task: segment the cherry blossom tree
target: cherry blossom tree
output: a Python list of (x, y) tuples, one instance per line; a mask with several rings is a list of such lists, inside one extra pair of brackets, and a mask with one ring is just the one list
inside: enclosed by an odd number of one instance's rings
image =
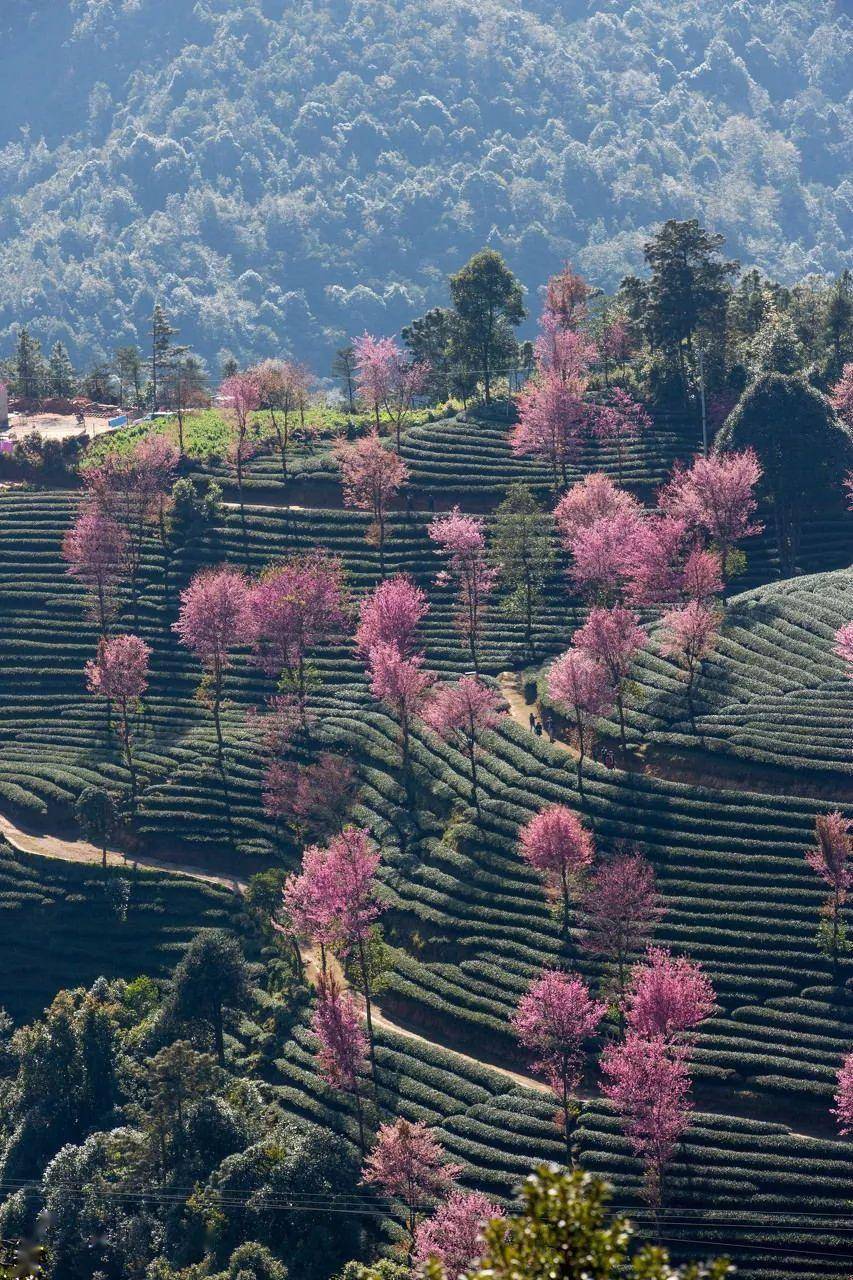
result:
[(818, 938), (821, 948), (829, 957), (837, 971), (840, 955), (848, 946), (842, 912), (853, 880), (853, 838), (850, 833), (850, 823), (838, 810), (818, 815), (815, 822), (815, 845), (806, 852), (806, 863), (830, 889), (829, 895), (821, 910), (822, 918)]
[(645, 1165), (645, 1195), (652, 1205), (659, 1206), (663, 1198), (665, 1171), (687, 1126), (692, 1108), (690, 1079), (683, 1057), (672, 1054), (661, 1038), (649, 1040), (634, 1033), (628, 1035), (624, 1042), (608, 1048), (602, 1056), (601, 1066), (605, 1079), (601, 1091), (612, 1102), (620, 1116), (633, 1151)]
[(439, 736), (454, 743), (467, 755), (469, 760), (472, 800), (479, 816), (480, 808), (477, 765), (480, 735), (497, 724), (503, 709), (503, 702), (495, 692), (475, 677), (465, 676), (455, 683), (436, 686), (431, 699), (424, 708), (423, 719)]
[(359, 607), (359, 620), (355, 638), (358, 651), (365, 658), (377, 643), (393, 645), (403, 657), (410, 657), (414, 651), (417, 629), (429, 610), (429, 603), (425, 592), (408, 577), (402, 574), (383, 581), (370, 593), (363, 598)]
[(375, 1146), (364, 1165), (364, 1180), (379, 1186), (389, 1195), (401, 1200), (407, 1209), (407, 1224), (413, 1250), (419, 1208), (448, 1194), (461, 1167), (449, 1162), (443, 1149), (423, 1122), (410, 1122), (399, 1117), (393, 1124), (380, 1125)]
[(452, 581), (456, 586), (458, 606), (456, 620), (458, 628), (467, 642), (474, 670), (478, 671), (478, 649), (489, 598), (497, 578), (497, 570), (488, 566), (484, 522), (480, 518), (462, 514), (458, 506), (447, 513), (435, 517), (428, 528), (429, 537), (448, 559), (448, 570), (438, 576), (437, 582)]
[(132, 804), (136, 801), (138, 780), (133, 748), (133, 734), (131, 714), (137, 710), (139, 702), (148, 686), (150, 647), (138, 636), (131, 634), (122, 634), (111, 637), (103, 636), (99, 642), (96, 658), (87, 662), (85, 670), (89, 692), (117, 706), (119, 717), (119, 728), (123, 752), (130, 777)]
[(400, 727), (403, 774), (408, 788), (410, 763), (410, 739), (412, 720), (424, 710), (430, 690), (435, 682), (435, 674), (423, 667), (423, 657), (416, 654), (405, 658), (396, 644), (379, 641), (369, 651), (368, 668), (373, 696), (386, 704)]
[(844, 661), (848, 668), (847, 673), (853, 679), (853, 620), (839, 628), (835, 635), (835, 653)]
[(705, 661), (713, 651), (719, 634), (721, 619), (720, 611), (695, 599), (684, 606), (666, 613), (661, 620), (661, 637), (660, 648), (663, 655), (671, 658), (685, 671), (688, 706), (693, 733), (696, 733), (694, 690), (696, 679), (700, 675)]
[(320, 974), (317, 985), (316, 1003), (311, 1022), (311, 1028), (318, 1042), (317, 1060), (321, 1076), (333, 1088), (352, 1095), (355, 1103), (359, 1130), (359, 1144), (363, 1159), (366, 1150), (364, 1121), (360, 1077), (367, 1064), (367, 1042), (353, 996), (342, 989), (333, 973)]
[(853, 362), (844, 363), (841, 375), (837, 383), (833, 386), (829, 398), (840, 419), (849, 427), (853, 428)]
[(380, 430), (380, 409), (387, 404), (390, 395), (398, 348), (392, 338), (377, 338), (367, 332), (352, 340), (355, 363), (357, 397), (374, 413), (376, 432)]
[(550, 894), (561, 903), (563, 941), (568, 939), (571, 894), (578, 888), (582, 873), (593, 863), (594, 845), (592, 837), (576, 814), (564, 805), (557, 804), (545, 808), (528, 821), (519, 834), (519, 846), (523, 857), (543, 878)]
[(554, 489), (568, 484), (568, 467), (578, 460), (589, 417), (588, 407), (583, 397), (585, 389), (580, 380), (564, 380), (557, 369), (539, 370), (522, 389), (518, 397), (518, 421), (511, 434), (510, 441), (513, 452), (520, 456), (530, 455), (551, 466)]
[(210, 707), (215, 729), (218, 767), (222, 784), (229, 837), (233, 838), (229, 791), (224, 762), (224, 743), (221, 720), (225, 676), (232, 659), (233, 651), (248, 640), (248, 585), (244, 575), (231, 568), (223, 566), (198, 571), (182, 594), (178, 619), (173, 625), (173, 630), (185, 646), (199, 658), (203, 671), (200, 692), (201, 699)]
[(376, 1078), (375, 1044), (372, 1015), (372, 995), (373, 977), (369, 960), (368, 945), (375, 931), (376, 922), (387, 907), (377, 895), (376, 874), (380, 861), (380, 854), (367, 832), (360, 827), (348, 826), (328, 844), (330, 873), (335, 883), (336, 900), (332, 923), (333, 947), (345, 962), (352, 962), (357, 971), (359, 992), (364, 999), (371, 1066), (374, 1082)]
[(292, 557), (269, 568), (250, 589), (246, 612), (246, 634), (257, 663), (265, 673), (276, 678), (280, 689), (295, 697), (299, 717), (303, 728), (307, 722), (307, 698), (310, 672), (308, 666), (310, 655), (319, 647), (344, 630), (348, 621), (348, 602), (341, 563), (322, 550)]
[(836, 1105), (832, 1112), (837, 1118), (841, 1134), (847, 1136), (853, 1135), (853, 1052), (850, 1052), (845, 1058), (838, 1072), (835, 1099)]
[(622, 510), (611, 516), (602, 516), (588, 526), (578, 529), (567, 543), (572, 559), (569, 575), (575, 585), (591, 599), (605, 605), (611, 605), (623, 599), (636, 562), (636, 551), (644, 531), (644, 521), (633, 510)]
[(449, 1280), (454, 1280), (469, 1270), (479, 1257), (482, 1244), (481, 1233), (485, 1223), (504, 1218), (504, 1212), (480, 1192), (466, 1192), (458, 1189), (452, 1191), (448, 1199), (440, 1205), (433, 1216), (421, 1222), (416, 1228), (414, 1258), (416, 1267), (423, 1268), (430, 1258), (437, 1260)]
[(366, 333), (353, 341), (357, 386), (360, 397), (374, 413), (376, 430), (380, 428), (380, 408), (384, 408), (394, 426), (397, 450), (400, 448), (403, 422), (411, 410), (415, 397), (422, 392), (429, 378), (430, 366), (425, 362), (410, 359), (392, 338), (376, 338)]
[(572, 486), (560, 499), (554, 511), (554, 518), (564, 546), (568, 551), (574, 538), (580, 530), (588, 528), (601, 518), (614, 517), (623, 513), (640, 516), (643, 510), (637, 500), (625, 490), (618, 488), (606, 474), (599, 472), (589, 474), (581, 481)]
[(139, 580), (146, 536), (162, 511), (162, 497), (171, 480), (178, 458), (177, 449), (163, 436), (155, 435), (139, 441), (129, 452), (111, 451), (98, 464), (84, 469), (83, 481), (88, 494), (103, 514), (121, 527), (127, 535), (124, 552), (135, 624), (138, 625)]
[(252, 415), (260, 408), (262, 394), (260, 381), (256, 369), (236, 373), (225, 379), (219, 390), (219, 399), (229, 407), (233, 421), (234, 436), (228, 448), (227, 459), (234, 469), (238, 492), (241, 524), (245, 544), (246, 534), (243, 486), (245, 467), (256, 451), (257, 442), (252, 439), (251, 430)]
[(663, 947), (649, 947), (644, 961), (634, 967), (628, 986), (626, 1015), (629, 1031), (648, 1040), (659, 1039), (667, 1046), (677, 1046), (682, 1053), (690, 1035), (710, 1015), (716, 1001), (713, 986), (698, 964), (685, 957), (673, 957), (668, 949)]
[(560, 272), (551, 277), (546, 284), (545, 301), (545, 312), (562, 328), (568, 330), (577, 330), (586, 319), (588, 314), (587, 303), (593, 291), (587, 282), (580, 274), (573, 271), (570, 265), (567, 261)]
[(629, 963), (645, 945), (662, 913), (653, 868), (638, 851), (621, 853), (599, 865), (587, 883), (583, 897), (584, 927), (582, 946), (592, 956), (603, 961), (609, 972), (608, 994), (613, 997), (619, 1015), (620, 1031), (624, 1029), (624, 997), (627, 984)]
[(612, 317), (605, 317), (598, 339), (598, 345), (605, 376), (605, 385), (609, 385), (610, 365), (619, 365), (623, 370), (632, 353), (632, 342), (629, 328), (623, 317), (617, 315)]
[(614, 704), (614, 694), (608, 673), (602, 664), (581, 650), (571, 649), (556, 659), (550, 668), (547, 679), (549, 696), (554, 703), (574, 720), (579, 752), (577, 771), (580, 796), (584, 796), (583, 767), (587, 745), (595, 720), (611, 711)]
[(626, 442), (637, 439), (652, 427), (652, 419), (642, 405), (635, 401), (623, 388), (613, 388), (607, 403), (598, 406), (591, 419), (592, 432), (598, 439), (615, 443), (617, 451), (617, 474), (619, 483), (622, 484), (624, 452)]
[(645, 643), (646, 637), (637, 616), (633, 611), (618, 605), (611, 609), (597, 607), (592, 609), (584, 626), (575, 633), (573, 640), (575, 647), (594, 661), (599, 662), (607, 673), (619, 714), (620, 734), (623, 753), (627, 751), (623, 701), (624, 685), (635, 657)]
[(312, 845), (304, 849), (300, 871), (289, 875), (285, 881), (282, 895), (283, 911), (298, 941), (311, 943), (319, 948), (323, 973), (327, 973), (327, 952), (336, 937), (336, 923), (339, 906), (339, 886), (336, 879), (336, 862), (331, 848)]
[(88, 502), (81, 509), (74, 524), (67, 531), (63, 540), (62, 554), (68, 566), (67, 572), (78, 579), (86, 588), (89, 599), (89, 612), (96, 619), (102, 638), (108, 634), (110, 618), (115, 615), (117, 589), (128, 573), (127, 547), (128, 543), (128, 532), (94, 502)]
[(724, 581), (721, 559), (717, 551), (694, 547), (688, 554), (684, 563), (681, 579), (681, 594), (688, 601), (693, 601), (707, 606), (712, 599), (724, 590)]
[(696, 529), (709, 537), (719, 551), (724, 573), (728, 578), (741, 567), (735, 552), (739, 541), (762, 532), (763, 524), (752, 519), (757, 503), (755, 490), (762, 473), (757, 456), (750, 448), (741, 452), (714, 454), (707, 458), (697, 458), (688, 470), (678, 466), (659, 496), (660, 507), (667, 514), (684, 521), (688, 528)]
[(683, 588), (683, 571), (686, 543), (686, 527), (684, 521), (670, 516), (648, 515), (638, 525), (635, 536), (626, 549), (626, 600), (638, 607), (671, 602), (679, 597)]
[(582, 978), (551, 970), (545, 971), (522, 998), (512, 1019), (513, 1029), (521, 1044), (537, 1055), (533, 1070), (543, 1075), (559, 1100), (561, 1126), (564, 1134), (567, 1163), (572, 1164), (571, 1137), (579, 1107), (573, 1095), (581, 1081), (584, 1067), (586, 1042), (594, 1035), (606, 1011), (606, 1005), (593, 1000)]
[(368, 531), (368, 539), (378, 547), (380, 559), (380, 571), (384, 575), (384, 551), (386, 536), (386, 523), (389, 505), (409, 479), (409, 470), (398, 454), (386, 446), (375, 432), (352, 443), (340, 440), (335, 448), (335, 457), (341, 472), (344, 504), (349, 507), (368, 512), (373, 516), (373, 522)]
[(263, 780), (262, 801), (265, 814), (277, 823), (283, 823), (300, 843), (307, 839), (318, 839), (337, 832), (341, 829), (353, 800), (356, 786), (354, 766), (342, 757), (329, 752), (323, 752), (312, 762), (304, 765), (295, 760), (272, 760), (266, 768)]
[(300, 424), (304, 426), (305, 410), (308, 405), (313, 378), (309, 370), (302, 364), (278, 359), (267, 359), (250, 371), (255, 377), (258, 387), (259, 407), (269, 413), (271, 427), (279, 454), (283, 480), (288, 477), (288, 458), (291, 439), (291, 421), (298, 412)]

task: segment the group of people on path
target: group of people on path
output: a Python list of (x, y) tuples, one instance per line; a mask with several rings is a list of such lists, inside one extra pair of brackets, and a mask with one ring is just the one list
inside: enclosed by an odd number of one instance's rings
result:
[[(554, 744), (556, 737), (556, 726), (553, 712), (549, 708), (543, 708), (540, 720), (533, 709), (529, 714), (529, 726), (531, 731), (541, 738), (544, 731), (547, 735), (550, 743)], [(615, 768), (615, 758), (612, 752), (608, 747), (595, 745), (591, 753), (594, 759), (609, 769)]]

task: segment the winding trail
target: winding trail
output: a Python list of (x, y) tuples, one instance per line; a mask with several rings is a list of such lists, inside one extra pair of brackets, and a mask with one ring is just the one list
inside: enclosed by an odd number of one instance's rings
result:
[[(89, 842), (27, 832), (18, 827), (5, 815), (0, 812), (0, 833), (12, 848), (26, 854), (74, 863), (101, 866), (103, 858), (101, 850)], [(205, 883), (218, 885), (240, 895), (246, 892), (248, 879), (244, 876), (213, 872), (191, 864), (145, 854), (126, 855), (117, 850), (108, 849), (107, 866), (138, 867), (177, 875)], [(446, 1053), (471, 1067), (488, 1071), (518, 1086), (539, 1092), (550, 1093), (548, 1086), (533, 1077), (502, 1067), (450, 1048), (391, 1019), (377, 1005), (373, 1012), (373, 1023), (408, 1040)], [(321, 968), (319, 952), (311, 947), (301, 951), (307, 978), (315, 985)]]
[[(777, 796), (782, 791), (789, 796), (845, 804), (853, 802), (853, 784), (843, 776), (829, 774), (825, 781), (812, 781), (788, 770), (751, 762), (741, 764), (722, 755), (698, 748), (661, 749), (646, 743), (628, 752), (629, 769), (616, 764), (619, 772), (651, 777), (666, 782), (678, 783), (747, 795)], [(521, 690), (521, 677), (518, 672), (506, 671), (498, 674), (497, 681), (513, 720), (529, 732), (531, 711), (541, 717), (539, 703), (527, 704)], [(557, 750), (567, 753), (576, 761), (580, 757), (577, 749), (563, 738), (556, 735), (551, 745)], [(614, 756), (621, 755), (618, 746), (613, 744)], [(592, 759), (588, 754), (586, 768)]]

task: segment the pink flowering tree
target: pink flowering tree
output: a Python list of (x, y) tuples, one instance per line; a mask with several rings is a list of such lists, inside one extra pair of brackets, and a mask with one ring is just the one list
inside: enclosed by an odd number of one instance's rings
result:
[(328, 951), (337, 936), (335, 927), (339, 906), (339, 887), (336, 881), (336, 865), (332, 850), (328, 847), (313, 845), (305, 848), (299, 872), (290, 874), (285, 881), (282, 897), (283, 914), (297, 943), (308, 943), (319, 949), (322, 973), (327, 974)]
[(721, 559), (717, 551), (697, 547), (693, 547), (686, 556), (681, 575), (681, 595), (686, 600), (708, 606), (714, 597), (722, 593), (724, 588), (724, 580)]
[(432, 695), (423, 712), (423, 719), (440, 737), (454, 744), (468, 756), (472, 799), (478, 816), (481, 812), (479, 794), (478, 763), (479, 741), (482, 733), (496, 725), (503, 709), (503, 702), (495, 692), (475, 677), (465, 676), (455, 683), (436, 686)]
[(164, 436), (156, 435), (140, 440), (129, 452), (110, 451), (99, 463), (83, 470), (83, 481), (88, 495), (103, 514), (121, 527), (126, 535), (123, 555), (125, 563), (135, 623), (138, 624), (139, 582), (146, 536), (162, 515), (165, 490), (170, 484), (178, 458), (178, 451)]
[(848, 677), (853, 678), (853, 621), (845, 624), (836, 632), (835, 637), (834, 651), (842, 660), (846, 664)]
[(844, 363), (841, 376), (832, 389), (829, 397), (833, 407), (841, 420), (849, 427), (853, 428), (853, 362)]
[(579, 754), (577, 768), (579, 793), (584, 796), (583, 767), (587, 745), (597, 718), (610, 713), (614, 704), (613, 688), (607, 671), (602, 664), (580, 649), (570, 649), (554, 661), (549, 670), (547, 680), (548, 694), (557, 707), (574, 721)]
[(233, 438), (228, 448), (227, 459), (234, 471), (238, 491), (241, 525), (245, 544), (246, 536), (245, 513), (243, 491), (245, 468), (257, 449), (257, 441), (252, 438), (252, 416), (260, 407), (262, 400), (262, 385), (256, 369), (234, 374), (223, 382), (219, 390), (219, 398), (227, 406), (232, 420)]
[(399, 1118), (392, 1124), (380, 1125), (375, 1146), (364, 1165), (364, 1181), (380, 1186), (386, 1194), (402, 1201), (407, 1211), (407, 1224), (413, 1251), (419, 1210), (425, 1205), (442, 1198), (450, 1192), (461, 1167), (449, 1162), (443, 1149), (423, 1122), (413, 1123)]
[(590, 599), (602, 605), (611, 605), (623, 600), (637, 560), (637, 549), (643, 537), (645, 522), (633, 510), (621, 510), (610, 516), (602, 516), (588, 526), (578, 529), (567, 542), (572, 559), (569, 574), (574, 585)]
[(757, 457), (751, 448), (741, 452), (714, 454), (707, 458), (697, 458), (689, 469), (676, 468), (671, 479), (660, 494), (660, 507), (667, 514), (684, 521), (687, 527), (702, 533), (711, 539), (720, 555), (724, 573), (728, 579), (743, 568), (744, 556), (737, 553), (738, 544), (747, 537), (760, 533), (763, 526), (753, 518), (757, 503), (755, 490), (762, 473)]
[(570, 550), (572, 541), (581, 530), (587, 529), (600, 519), (632, 513), (639, 518), (643, 509), (635, 498), (625, 490), (618, 488), (605, 473), (595, 472), (587, 475), (563, 494), (554, 510), (555, 522), (565, 549)]
[(262, 802), (265, 815), (290, 830), (298, 843), (324, 838), (341, 830), (353, 801), (356, 788), (355, 770), (352, 763), (333, 753), (323, 752), (312, 762), (304, 765), (293, 759), (285, 760), (273, 759), (266, 768), (263, 779)]
[(634, 1154), (643, 1162), (645, 1175), (645, 1195), (652, 1205), (659, 1206), (663, 1200), (665, 1171), (687, 1127), (692, 1109), (690, 1077), (683, 1058), (672, 1054), (662, 1038), (648, 1040), (632, 1032), (622, 1044), (610, 1046), (602, 1056), (601, 1065), (605, 1079), (601, 1091), (613, 1104), (620, 1117)]
[(396, 720), (400, 730), (403, 775), (408, 790), (410, 779), (410, 751), (412, 721), (422, 713), (436, 678), (434, 673), (424, 668), (422, 655), (417, 654), (405, 657), (394, 643), (378, 641), (368, 653), (368, 670), (373, 696), (387, 706)]
[(414, 654), (418, 627), (429, 610), (429, 603), (425, 592), (408, 577), (402, 574), (383, 581), (370, 593), (363, 598), (359, 607), (359, 619), (355, 637), (358, 650), (365, 658), (377, 644), (393, 645), (404, 658)]
[(534, 1069), (546, 1079), (559, 1101), (561, 1127), (564, 1134), (567, 1163), (572, 1164), (572, 1133), (580, 1109), (574, 1095), (583, 1077), (586, 1043), (595, 1033), (606, 1011), (606, 1006), (593, 1000), (586, 985), (581, 978), (552, 970), (543, 973), (521, 1000), (512, 1020), (513, 1029), (521, 1044), (536, 1055)]
[(614, 697), (619, 715), (620, 735), (623, 753), (627, 751), (623, 701), (624, 689), (633, 661), (646, 642), (645, 633), (639, 624), (639, 618), (633, 611), (618, 605), (611, 609), (596, 607), (591, 610), (584, 626), (575, 633), (573, 641), (575, 647), (605, 669)]
[(480, 1256), (482, 1244), (482, 1231), (486, 1223), (505, 1217), (503, 1211), (480, 1192), (466, 1192), (456, 1188), (444, 1203), (440, 1204), (434, 1215), (418, 1224), (415, 1234), (414, 1261), (418, 1269), (423, 1269), (431, 1258), (442, 1266), (444, 1275), (453, 1280), (470, 1270)]
[(488, 602), (499, 572), (488, 565), (484, 522), (480, 518), (463, 514), (457, 506), (449, 512), (435, 517), (429, 526), (428, 535), (447, 559), (448, 569), (438, 577), (439, 584), (451, 580), (456, 588), (458, 607), (456, 619), (458, 628), (467, 642), (474, 671), (478, 671), (478, 651)]
[(344, 963), (348, 977), (364, 1000), (371, 1066), (374, 1082), (376, 1078), (375, 1042), (372, 1015), (372, 1000), (376, 979), (376, 944), (381, 942), (375, 924), (387, 907), (378, 894), (376, 877), (381, 855), (367, 832), (360, 827), (348, 826), (329, 843), (329, 872), (335, 884), (335, 904), (332, 919), (332, 940), (334, 949)]
[(571, 894), (578, 889), (582, 875), (592, 864), (594, 856), (594, 845), (592, 837), (576, 814), (565, 806), (557, 804), (545, 808), (528, 821), (519, 834), (519, 848), (524, 859), (543, 879), (551, 896), (560, 903), (563, 938), (568, 939)]
[(660, 1039), (666, 1045), (677, 1049), (683, 1054), (692, 1034), (714, 1009), (715, 999), (713, 986), (698, 964), (685, 957), (673, 957), (668, 949), (661, 947), (650, 947), (643, 962), (634, 967), (628, 987), (626, 1003), (626, 1016), (629, 1032), (649, 1040)]
[(400, 448), (402, 427), (416, 397), (423, 391), (430, 373), (430, 366), (424, 362), (411, 360), (392, 338), (376, 338), (366, 333), (353, 341), (357, 387), (360, 398), (373, 412), (377, 432), (380, 427), (380, 409), (384, 408), (394, 426), (397, 450)]
[(263, 671), (277, 680), (278, 691), (295, 698), (300, 722), (304, 728), (307, 722), (307, 696), (312, 673), (308, 664), (311, 654), (345, 629), (348, 621), (348, 602), (341, 563), (322, 550), (292, 557), (268, 569), (249, 591), (246, 613), (246, 634), (256, 661)]
[(139, 637), (132, 634), (121, 634), (111, 637), (103, 636), (99, 642), (96, 659), (87, 662), (85, 670), (89, 692), (117, 707), (122, 748), (131, 781), (131, 800), (135, 807), (138, 782), (133, 747), (132, 715), (138, 708), (140, 700), (148, 686), (150, 647)]
[(250, 371), (257, 382), (260, 408), (268, 413), (273, 436), (279, 455), (283, 480), (288, 478), (288, 458), (292, 435), (292, 424), (297, 414), (301, 428), (305, 428), (305, 412), (309, 404), (313, 377), (309, 370), (303, 364), (277, 359), (267, 359)]
[(372, 523), (368, 531), (368, 540), (378, 547), (381, 573), (385, 572), (384, 551), (386, 536), (386, 524), (389, 506), (409, 479), (409, 470), (399, 454), (385, 445), (376, 432), (350, 443), (340, 440), (335, 449), (335, 457), (341, 472), (344, 505), (348, 507), (368, 512), (372, 515)]
[(850, 832), (850, 822), (837, 810), (829, 813), (818, 815), (815, 822), (815, 845), (806, 852), (806, 861), (811, 870), (815, 872), (829, 889), (829, 894), (821, 909), (821, 922), (818, 934), (818, 941), (821, 951), (831, 959), (836, 972), (841, 954), (849, 949), (843, 917), (843, 910), (853, 879), (853, 839)]
[(518, 395), (518, 421), (510, 436), (511, 449), (519, 456), (532, 456), (551, 467), (554, 489), (568, 484), (568, 467), (578, 461), (589, 418), (588, 407), (584, 399), (585, 386), (578, 380), (564, 381), (557, 369), (539, 370)]
[(231, 568), (223, 566), (199, 571), (182, 593), (178, 618), (172, 627), (180, 640), (200, 661), (203, 673), (199, 691), (200, 700), (210, 708), (215, 729), (218, 767), (222, 784), (229, 838), (233, 838), (229, 791), (224, 760), (224, 743), (221, 716), (226, 674), (235, 650), (246, 642), (248, 635), (247, 607), (248, 585), (244, 575)]
[(701, 674), (705, 661), (713, 651), (718, 637), (721, 623), (721, 615), (719, 610), (694, 599), (684, 606), (666, 613), (661, 620), (660, 648), (663, 655), (672, 658), (685, 673), (687, 699), (692, 730), (696, 734), (694, 691), (696, 680)]
[(566, 262), (560, 272), (549, 278), (546, 285), (545, 300), (545, 315), (555, 324), (565, 330), (577, 330), (582, 326), (588, 315), (588, 301), (593, 291), (585, 279)]
[(644, 407), (621, 388), (615, 388), (611, 392), (607, 403), (597, 406), (591, 420), (592, 433), (599, 439), (615, 444), (617, 452), (617, 475), (619, 483), (622, 483), (625, 444), (631, 441), (638, 439), (651, 428), (652, 420)]
[(598, 339), (599, 352), (604, 374), (605, 386), (609, 385), (610, 371), (613, 366), (619, 366), (623, 371), (632, 354), (633, 346), (630, 330), (624, 318), (619, 315), (605, 316)]
[(586, 884), (582, 904), (584, 919), (582, 946), (586, 952), (603, 963), (606, 969), (608, 997), (613, 999), (620, 1023), (620, 1030), (624, 1030), (624, 1000), (630, 963), (646, 944), (662, 914), (653, 868), (639, 852), (629, 850), (599, 864)]
[(367, 1041), (352, 994), (343, 990), (333, 973), (321, 974), (317, 984), (316, 1002), (311, 1021), (311, 1028), (318, 1042), (317, 1060), (321, 1076), (331, 1087), (352, 1096), (355, 1103), (358, 1123), (360, 1148), (363, 1159), (366, 1150), (363, 1108), (360, 1079), (367, 1064)]
[(127, 547), (128, 532), (94, 502), (84, 504), (72, 526), (67, 531), (63, 540), (62, 555), (68, 567), (66, 572), (79, 580), (86, 589), (90, 613), (96, 620), (102, 637), (106, 636), (117, 606), (117, 589), (128, 573)]
[(354, 354), (357, 397), (374, 413), (376, 432), (380, 429), (380, 410), (387, 405), (391, 392), (395, 365), (400, 351), (392, 338), (377, 338), (367, 332), (352, 340)]
[(626, 601), (638, 607), (669, 603), (679, 598), (683, 588), (683, 568), (687, 542), (687, 530), (684, 521), (665, 515), (649, 515), (638, 524), (635, 536), (626, 551)]
[(838, 1072), (833, 1114), (836, 1116), (841, 1134), (847, 1136), (853, 1135), (853, 1052), (850, 1052), (845, 1058)]

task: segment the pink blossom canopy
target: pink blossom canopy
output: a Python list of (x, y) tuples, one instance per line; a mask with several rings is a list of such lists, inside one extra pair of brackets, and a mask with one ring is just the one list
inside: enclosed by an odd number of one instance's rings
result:
[(420, 1223), (416, 1232), (414, 1257), (417, 1266), (423, 1266), (429, 1258), (437, 1258), (449, 1280), (454, 1280), (469, 1269), (480, 1256), (482, 1230), (486, 1223), (506, 1215), (482, 1193), (454, 1190), (447, 1201), (439, 1207), (434, 1215)]
[(248, 586), (245, 576), (234, 569), (225, 566), (199, 571), (182, 593), (178, 620), (173, 625), (173, 629), (185, 646), (195, 652), (205, 665), (222, 667), (226, 664), (229, 652), (246, 641), (248, 634), (247, 600)]
[(378, 643), (394, 645), (403, 656), (409, 656), (413, 650), (417, 628), (429, 610), (429, 603), (425, 592), (404, 575), (398, 575), (383, 581), (368, 595), (363, 598), (359, 610), (359, 622), (356, 634), (356, 644), (363, 657)]
[(124, 703), (140, 698), (148, 687), (148, 671), (151, 648), (139, 637), (132, 634), (122, 634), (111, 637), (103, 637), (99, 643), (96, 660), (87, 662), (85, 669), (89, 691), (101, 697)]
[(696, 963), (684, 957), (673, 958), (667, 948), (650, 946), (645, 962), (634, 967), (627, 998), (627, 1022), (634, 1032), (647, 1039), (657, 1037), (668, 1043), (679, 1040), (687, 1033), (694, 1031), (710, 1014), (715, 1004), (715, 996), (711, 982)]
[(594, 1035), (606, 1011), (606, 1004), (593, 1000), (583, 979), (555, 970), (547, 970), (522, 998), (512, 1019), (513, 1028), (521, 1044), (538, 1056), (533, 1068), (543, 1074), (555, 1092), (560, 1093), (565, 1086), (570, 1090), (577, 1087), (582, 1074), (585, 1042)]

